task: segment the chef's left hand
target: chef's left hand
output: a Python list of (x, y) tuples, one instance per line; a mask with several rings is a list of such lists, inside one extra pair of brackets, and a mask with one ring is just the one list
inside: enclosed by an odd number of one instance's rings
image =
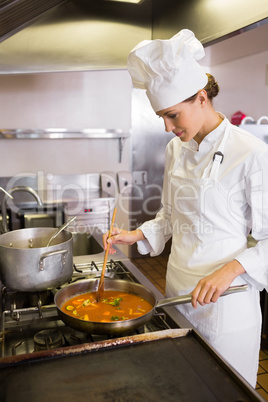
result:
[(197, 303), (203, 306), (212, 302), (216, 302), (220, 296), (230, 285), (236, 277), (246, 272), (241, 264), (237, 260), (233, 260), (211, 274), (205, 277), (200, 280), (195, 288), (192, 292), (192, 306), (197, 309)]

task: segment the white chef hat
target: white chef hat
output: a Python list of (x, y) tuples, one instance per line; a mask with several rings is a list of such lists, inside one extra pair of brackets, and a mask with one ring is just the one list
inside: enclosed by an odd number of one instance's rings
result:
[(197, 61), (204, 57), (205, 53), (202, 44), (195, 36), (193, 32), (187, 29), (183, 29), (175, 35), (170, 40), (145, 40), (139, 43), (130, 53), (128, 57), (127, 65), (134, 87), (144, 89), (155, 112), (162, 110), (175, 105), (190, 97), (206, 86), (208, 78), (204, 71)]

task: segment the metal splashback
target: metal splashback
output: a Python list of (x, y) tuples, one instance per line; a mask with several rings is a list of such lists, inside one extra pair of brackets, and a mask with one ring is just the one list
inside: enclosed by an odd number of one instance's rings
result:
[[(123, 3), (100, 0), (51, 0), (47, 1), (25, 0), (8, 0), (0, 3), (0, 20), (8, 22), (0, 34), (0, 74), (91, 70), (98, 69), (117, 69), (126, 68), (126, 60), (129, 52), (140, 40), (151, 39), (151, 10), (152, 0), (145, 0), (140, 4)], [(46, 3), (46, 7), (42, 3)]]

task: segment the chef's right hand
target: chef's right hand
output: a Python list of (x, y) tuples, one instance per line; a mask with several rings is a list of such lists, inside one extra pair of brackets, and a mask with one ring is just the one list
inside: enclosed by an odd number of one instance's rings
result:
[(107, 248), (108, 242), (110, 245), (109, 250), (109, 254), (113, 254), (117, 251), (112, 247), (114, 243), (115, 244), (132, 245), (138, 241), (146, 239), (144, 238), (143, 232), (139, 229), (134, 230), (132, 231), (128, 231), (114, 227), (111, 235), (108, 239), (109, 231), (104, 234), (103, 237), (103, 246), (105, 251)]

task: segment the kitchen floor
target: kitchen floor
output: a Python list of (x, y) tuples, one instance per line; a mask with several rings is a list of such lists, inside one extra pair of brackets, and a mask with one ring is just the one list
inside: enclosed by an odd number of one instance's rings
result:
[[(167, 260), (168, 256), (161, 256), (155, 257), (147, 257), (131, 259), (136, 266), (157, 288), (164, 296), (165, 290), (165, 278), (166, 274)], [(258, 377), (256, 389), (265, 400), (268, 401), (268, 349), (262, 348), (260, 352)]]

